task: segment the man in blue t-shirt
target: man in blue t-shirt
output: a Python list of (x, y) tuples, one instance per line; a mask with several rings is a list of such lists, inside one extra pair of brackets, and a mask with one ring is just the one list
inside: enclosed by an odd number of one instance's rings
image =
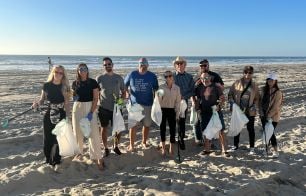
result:
[[(147, 146), (146, 142), (148, 138), (149, 130), (152, 121), (151, 116), (151, 110), (153, 102), (154, 95), (154, 91), (158, 90), (158, 81), (156, 75), (148, 70), (148, 66), (149, 66), (148, 62), (146, 58), (140, 58), (139, 63), (138, 70), (133, 71), (127, 75), (124, 81), (126, 88), (129, 89), (129, 93), (130, 99), (132, 104), (138, 103), (144, 108), (143, 112), (145, 117), (142, 120), (143, 125), (142, 132), (142, 142), (143, 148)], [(136, 136), (136, 125), (130, 129), (130, 144), (128, 150), (133, 152), (134, 148), (134, 144)]]

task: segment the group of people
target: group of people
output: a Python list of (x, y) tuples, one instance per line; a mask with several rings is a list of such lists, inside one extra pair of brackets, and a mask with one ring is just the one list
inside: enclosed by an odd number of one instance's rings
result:
[[(196, 143), (200, 144), (204, 142), (204, 150), (200, 153), (205, 156), (210, 154), (211, 141), (202, 134), (212, 117), (215, 107), (222, 125), (218, 135), (220, 140), (222, 156), (230, 156), (227, 150), (226, 138), (224, 133), (225, 127), (222, 110), (225, 102), (224, 83), (221, 77), (216, 73), (209, 70), (209, 61), (205, 59), (199, 62), (199, 73), (194, 76), (186, 72), (187, 61), (181, 57), (177, 57), (173, 62), (175, 71), (167, 70), (163, 75), (165, 82), (159, 86), (156, 74), (148, 70), (149, 64), (146, 58), (141, 58), (138, 63), (138, 69), (129, 73), (124, 79), (113, 70), (114, 65), (111, 58), (105, 57), (103, 61), (104, 73), (94, 79), (90, 78), (88, 66), (83, 63), (79, 64), (76, 71), (76, 78), (70, 87), (66, 71), (64, 67), (60, 65), (53, 66), (47, 80), (44, 84), (39, 101), (33, 103), (34, 108), (46, 103), (48, 107), (43, 119), (44, 137), (44, 152), (46, 159), (46, 163), (56, 167), (61, 161), (58, 144), (55, 136), (52, 132), (58, 122), (65, 118), (69, 120), (70, 112), (71, 116), (73, 129), (80, 151), (74, 158), (81, 160), (83, 156), (83, 144), (84, 138), (80, 126), (80, 120), (85, 117), (90, 121), (91, 132), (88, 138), (89, 142), (89, 156), (97, 164), (98, 168), (102, 170), (104, 166), (103, 157), (109, 156), (110, 152), (107, 141), (109, 128), (113, 123), (114, 104), (120, 99), (126, 99), (132, 104), (138, 104), (143, 108), (142, 113), (144, 117), (135, 125), (129, 129), (130, 142), (127, 151), (135, 151), (136, 130), (138, 125), (142, 125), (142, 145), (145, 149), (148, 145), (149, 129), (152, 122), (151, 116), (153, 101), (156, 95), (161, 108), (162, 116), (160, 127), (160, 147), (162, 156), (168, 154), (174, 155), (174, 145), (176, 141), (176, 129), (178, 125), (178, 141), (180, 150), (185, 150), (184, 138), (186, 129), (187, 109), (182, 111), (181, 104), (191, 102), (191, 107), (196, 111), (198, 118), (193, 126), (193, 130)], [(249, 133), (250, 154), (254, 154), (255, 133), (254, 126), (256, 112), (258, 108), (263, 127), (271, 119), (275, 128), (280, 118), (280, 112), (282, 101), (282, 93), (278, 87), (276, 74), (272, 73), (267, 76), (265, 85), (260, 92), (258, 86), (252, 78), (254, 71), (253, 67), (247, 65), (243, 71), (243, 76), (231, 86), (228, 95), (228, 101), (231, 105), (236, 103), (248, 118), (247, 129)], [(118, 144), (121, 134), (117, 133), (114, 140), (113, 150), (117, 155), (121, 154)], [(273, 156), (278, 157), (276, 136), (273, 134), (270, 141), (274, 149)], [(170, 147), (166, 150), (166, 125), (168, 121), (170, 136)], [(234, 139), (234, 151), (239, 148), (239, 133)], [(71, 98), (74, 102), (71, 112), (69, 105)], [(103, 146), (104, 153), (101, 148), (101, 137)]]

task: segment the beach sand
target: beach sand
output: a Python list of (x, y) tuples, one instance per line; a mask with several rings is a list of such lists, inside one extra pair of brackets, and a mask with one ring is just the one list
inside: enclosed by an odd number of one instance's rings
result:
[[(230, 158), (221, 157), (218, 150), (207, 157), (198, 156), (204, 147), (195, 146), (191, 125), (187, 126), (186, 150), (181, 152), (182, 163), (178, 164), (174, 161), (175, 157), (162, 157), (157, 148), (159, 141), (159, 126), (152, 125), (149, 137), (150, 146), (146, 149), (141, 149), (141, 131), (137, 131), (136, 153), (126, 153), (126, 147), (129, 141), (127, 132), (123, 135), (120, 147), (125, 154), (118, 156), (113, 153), (105, 159), (106, 169), (100, 172), (95, 164), (90, 161), (87, 152), (83, 161), (74, 161), (70, 158), (64, 158), (59, 172), (54, 172), (52, 168), (44, 164), (43, 145), (42, 115), (38, 112), (30, 112), (18, 118), (10, 123), (8, 128), (0, 128), (0, 195), (122, 195), (306, 195), (306, 166), (305, 157), (306, 139), (306, 113), (305, 108), (306, 88), (306, 65), (270, 65), (268, 66), (255, 66), (255, 79), (262, 87), (268, 70), (277, 72), (279, 76), (279, 85), (284, 94), (284, 103), (280, 122), (276, 130), (276, 134), (281, 155), (276, 160), (262, 156), (263, 148), (258, 116), (256, 120), (256, 155), (248, 155), (248, 135), (246, 129), (241, 132), (241, 148), (237, 151), (232, 153)], [(45, 71), (1, 71), (0, 76), (0, 117), (1, 121), (28, 109), (35, 98), (39, 96), (42, 85), (49, 74)], [(235, 66), (223, 67), (217, 67), (211, 66), (211, 70), (220, 73), (225, 82), (225, 94), (227, 94), (229, 87), (234, 81), (242, 76), (242, 67)], [(159, 79), (162, 80), (161, 69), (151, 69), (151, 71), (158, 73)], [(225, 111), (226, 124), (229, 120), (229, 110), (226, 106)], [(69, 71), (70, 82), (74, 79), (75, 71)], [(124, 77), (128, 70), (115, 70)], [(97, 76), (102, 70), (91, 71), (92, 76)], [(232, 145), (233, 137), (228, 137), (228, 144)], [(195, 72), (196, 68), (186, 68), (190, 72)]]

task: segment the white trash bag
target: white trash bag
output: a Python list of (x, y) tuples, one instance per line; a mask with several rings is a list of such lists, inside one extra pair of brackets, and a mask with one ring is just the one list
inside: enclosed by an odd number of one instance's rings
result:
[(229, 130), (227, 134), (229, 136), (236, 136), (241, 132), (243, 128), (249, 121), (245, 114), (242, 112), (238, 105), (234, 103), (232, 109), (232, 114), (230, 122)]
[(214, 138), (218, 138), (219, 136), (219, 132), (221, 131), (222, 127), (221, 120), (220, 120), (218, 112), (216, 110), (216, 105), (212, 106), (213, 113), (211, 118), (207, 126), (203, 132), (203, 133), (206, 137), (206, 138), (210, 140)]
[(144, 109), (140, 104), (134, 103), (136, 104), (131, 104), (131, 101), (129, 101), (128, 105), (127, 103), (128, 117), (128, 129), (132, 128), (133, 127), (144, 118), (144, 114), (143, 116), (142, 112)]
[(91, 133), (91, 124), (89, 120), (87, 119), (89, 118), (82, 118), (79, 123), (80, 124), (80, 128), (84, 136), (84, 137), (89, 138), (89, 137)]
[(120, 106), (118, 104), (114, 104), (113, 116), (113, 120), (112, 135), (113, 136), (121, 132), (126, 130), (123, 117), (120, 110)]
[(187, 104), (185, 100), (183, 98), (180, 103), (180, 110), (179, 115), (181, 118), (185, 118), (185, 112), (187, 108)]
[(59, 147), (59, 154), (64, 157), (74, 156), (75, 155), (80, 153), (80, 150), (78, 144), (77, 144), (75, 136), (74, 136), (71, 124), (66, 121), (66, 119), (63, 119), (58, 123), (52, 131), (52, 134), (56, 135)]
[(151, 115), (152, 120), (153, 120), (159, 127), (162, 121), (162, 112), (158, 97), (159, 96), (155, 96), (154, 101), (152, 106)]
[(272, 120), (269, 120), (265, 125), (263, 132), (262, 139), (264, 143), (264, 144), (268, 144), (271, 137), (272, 137), (274, 130), (273, 123), (272, 125)]
[(190, 120), (190, 124), (192, 125), (196, 125), (196, 124), (198, 121), (198, 116), (197, 112), (194, 105), (193, 107), (192, 105), (191, 109)]

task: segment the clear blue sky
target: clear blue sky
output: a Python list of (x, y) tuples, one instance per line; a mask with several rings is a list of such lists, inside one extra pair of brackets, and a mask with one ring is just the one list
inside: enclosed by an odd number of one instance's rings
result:
[(233, 55), (246, 56), (252, 55), (277, 56), (306, 56), (306, 1), (302, 0), (209, 0), (107, 0), (0, 0), (0, 54), (44, 54), (123, 55), (172, 55), (229, 56)]

